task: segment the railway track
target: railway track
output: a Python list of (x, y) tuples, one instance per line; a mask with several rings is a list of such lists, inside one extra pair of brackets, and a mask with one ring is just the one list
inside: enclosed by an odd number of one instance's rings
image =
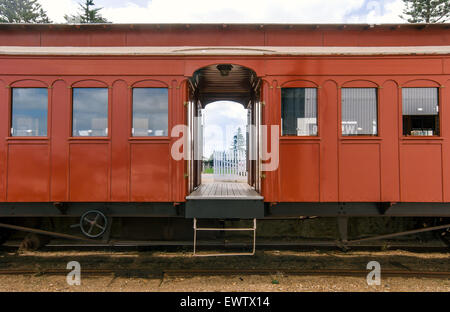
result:
[[(82, 275), (99, 276), (151, 277), (163, 280), (169, 277), (204, 276), (229, 276), (252, 275), (270, 275), (301, 276), (343, 276), (366, 277), (369, 270), (353, 269), (322, 269), (306, 268), (302, 269), (282, 268), (258, 268), (218, 269), (214, 268), (168, 269), (161, 267), (149, 269), (150, 268), (134, 267), (121, 268), (108, 266), (104, 268), (82, 268)], [(44, 252), (74, 250), (79, 249), (98, 250), (111, 249), (115, 251), (126, 251), (136, 247), (156, 247), (165, 250), (193, 245), (189, 242), (122, 242), (114, 245), (108, 244), (94, 244), (88, 243), (69, 244), (56, 242), (47, 246)], [(398, 269), (382, 269), (382, 275), (388, 277), (421, 278), (450, 279), (450, 272), (445, 266), (434, 270), (419, 270), (403, 266)], [(300, 243), (288, 242), (266, 242), (258, 246), (264, 250), (284, 249), (295, 250), (299, 247), (310, 249), (337, 249), (336, 242), (323, 242), (305, 241)], [(65, 269), (39, 268), (0, 268), (0, 276), (29, 275), (58, 275), (65, 276), (70, 271)], [(391, 248), (402, 249), (412, 249), (416, 251), (425, 252), (431, 251), (448, 252), (448, 247), (435, 242), (431, 244), (405, 243), (391, 242)], [(379, 247), (386, 247), (382, 244), (366, 244), (351, 246), (354, 250), (367, 248), (380, 250)], [(224, 246), (205, 242), (205, 248), (211, 247)], [(226, 244), (226, 247), (243, 247), (243, 244)], [(6, 247), (14, 248), (13, 241)]]
[[(318, 269), (312, 270), (290, 269), (200, 269), (164, 270), (157, 272), (147, 270), (130, 268), (124, 269), (114, 269), (83, 269), (81, 274), (95, 276), (114, 275), (127, 276), (125, 275), (154, 276), (159, 276), (162, 278), (169, 277), (206, 275), (207, 276), (213, 276), (218, 275), (222, 276), (245, 275), (271, 275), (275, 274), (303, 276), (319, 275), (324, 276), (350, 276), (363, 277), (367, 276), (368, 270), (340, 269)], [(450, 279), (450, 272), (446, 271), (423, 271), (401, 270), (383, 270), (381, 274), (388, 277), (405, 277), (428, 278), (437, 278)], [(45, 269), (41, 270), (31, 269), (0, 269), (0, 275), (67, 275), (69, 271), (62, 269)]]
[[(190, 248), (194, 245), (192, 241), (112, 241), (108, 243), (99, 242), (97, 243), (72, 243), (60, 241), (53, 241), (44, 247), (48, 249), (62, 249), (60, 250), (75, 248), (109, 248), (116, 249), (136, 247), (156, 247), (163, 248), (186, 247)], [(449, 247), (440, 240), (436, 240), (427, 242), (407, 241), (393, 241), (388, 241), (368, 243), (361, 243), (345, 246), (348, 248), (354, 249), (367, 248), (394, 248), (417, 249), (443, 251), (443, 252), (450, 251)], [(261, 241), (256, 243), (257, 248), (275, 248), (279, 249), (288, 248), (339, 248), (343, 247), (342, 243), (335, 241), (303, 240), (305, 241), (295, 241), (291, 242), (281, 241)], [(209, 241), (204, 241), (197, 244), (206, 248), (215, 247), (246, 247), (249, 245), (244, 243)], [(21, 241), (11, 241), (4, 244), (4, 248), (18, 248)]]

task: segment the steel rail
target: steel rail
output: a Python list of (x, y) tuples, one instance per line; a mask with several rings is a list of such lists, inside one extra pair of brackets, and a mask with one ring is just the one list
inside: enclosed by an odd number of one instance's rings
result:
[(98, 243), (100, 241), (96, 240), (87, 238), (74, 235), (60, 233), (42, 230), (40, 229), (31, 228), (20, 226), (8, 224), (0, 223), (0, 228), (7, 228), (9, 229), (21, 231), (33, 233), (49, 236), (57, 237), (72, 240), (76, 240), (88, 242)]
[[(268, 275), (275, 274), (307, 276), (311, 275), (332, 276), (367, 276), (368, 270), (340, 269), (320, 269), (310, 270), (288, 269), (197, 269), (184, 269), (180, 270), (172, 269), (168, 270), (154, 271), (139, 269), (128, 268), (126, 269), (82, 269), (80, 274), (93, 275), (125, 275), (139, 274), (139, 276), (152, 275), (159, 275), (163, 277), (174, 276), (207, 275)], [(382, 270), (381, 273), (383, 276), (398, 277), (416, 277), (439, 278), (450, 278), (450, 271), (423, 271), (401, 270)], [(33, 269), (0, 269), (0, 275), (67, 275), (71, 270), (57, 269), (43, 269), (39, 270)]]
[(441, 229), (445, 229), (450, 228), (450, 224), (446, 224), (446, 225), (435, 226), (431, 227), (427, 227), (419, 229), (412, 230), (395, 233), (389, 234), (380, 235), (376, 236), (359, 239), (351, 240), (345, 242), (341, 242), (345, 245), (358, 244), (358, 243), (373, 240), (379, 240), (389, 238), (420, 233), (424, 232), (433, 231)]
[[(188, 270), (168, 270), (164, 271), (164, 274), (169, 275), (187, 275), (191, 274), (206, 275), (232, 275), (243, 274), (250, 275), (254, 274), (259, 275), (275, 274), (298, 275), (318, 275), (341, 276), (367, 276), (368, 270), (338, 269), (316, 269), (312, 270), (286, 269), (246, 269), (242, 270), (236, 269), (216, 269), (212, 270), (206, 269), (190, 269)], [(400, 270), (382, 270), (381, 274), (385, 276), (408, 276), (431, 277), (437, 277), (450, 278), (450, 272), (444, 271), (422, 271)]]
[[(51, 242), (44, 247), (53, 250), (65, 250), (68, 248), (110, 248), (115, 249), (137, 247), (154, 247), (161, 248), (184, 247), (192, 247), (194, 242), (188, 241), (118, 241), (112, 240), (108, 243), (97, 241), (90, 243)], [(352, 249), (367, 248), (394, 248), (417, 249), (425, 250), (432, 249), (447, 251), (449, 247), (437, 239), (434, 241), (418, 244), (410, 241), (386, 241), (378, 243), (358, 244), (350, 244), (346, 246)], [(338, 241), (309, 241), (292, 242), (278, 241), (269, 241), (257, 242), (256, 246), (260, 248), (275, 248), (280, 249), (305, 247), (306, 248), (334, 248), (341, 249), (345, 245)], [(250, 247), (251, 243), (224, 242), (214, 241), (203, 241), (197, 242), (197, 246), (208, 247), (206, 248), (217, 247), (232, 247), (236, 248), (243, 247)], [(20, 241), (14, 241), (3, 244), (4, 248), (18, 248), (20, 245)]]

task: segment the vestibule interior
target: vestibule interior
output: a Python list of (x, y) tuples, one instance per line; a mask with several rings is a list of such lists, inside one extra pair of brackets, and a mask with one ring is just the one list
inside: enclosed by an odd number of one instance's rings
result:
[[(189, 80), (188, 93), (188, 124), (191, 132), (190, 149), (191, 156), (188, 162), (189, 172), (189, 193), (204, 187), (208, 184), (221, 184), (218, 182), (226, 182), (224, 187), (229, 193), (238, 192), (233, 183), (239, 183), (247, 188), (250, 186), (253, 190), (260, 191), (259, 157), (260, 141), (259, 143), (261, 116), (260, 88), (261, 80), (253, 70), (243, 66), (234, 64), (214, 64), (198, 69)], [(240, 130), (245, 142), (243, 147), (236, 143), (236, 137), (232, 137), (232, 141), (219, 152), (205, 155), (205, 131), (208, 131), (208, 127), (204, 128), (204, 120), (203, 115), (208, 104), (216, 105), (215, 111), (217, 112), (217, 105), (223, 105), (223, 110), (230, 109), (230, 102), (238, 103), (245, 109), (235, 110), (246, 115), (246, 125)], [(202, 175), (205, 171), (213, 175)], [(208, 193), (214, 189), (209, 185)], [(226, 121), (224, 119), (221, 126), (225, 126)], [(241, 173), (245, 169), (245, 176)], [(214, 113), (211, 109), (208, 114)], [(234, 178), (229, 179), (233, 174)]]

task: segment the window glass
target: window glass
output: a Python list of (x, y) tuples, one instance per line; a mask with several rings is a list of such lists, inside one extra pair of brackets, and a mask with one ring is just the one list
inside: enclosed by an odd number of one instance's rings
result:
[(46, 88), (12, 88), (12, 121), (11, 136), (47, 136), (47, 121), (48, 99), (48, 93)]
[(73, 127), (72, 136), (108, 136), (108, 88), (73, 88)]
[(313, 88), (281, 88), (281, 101), (282, 135), (287, 136), (317, 136), (317, 89)]
[(168, 88), (133, 88), (133, 115), (132, 136), (168, 136)]
[(403, 101), (402, 105), (403, 125), (403, 135), (420, 136), (428, 136), (439, 135), (439, 116), (438, 93), (438, 88), (402, 88), (402, 95)]
[(345, 136), (370, 135), (376, 136), (378, 134), (377, 129), (377, 92), (376, 88), (342, 88), (342, 103), (341, 107), (342, 123), (342, 135)]

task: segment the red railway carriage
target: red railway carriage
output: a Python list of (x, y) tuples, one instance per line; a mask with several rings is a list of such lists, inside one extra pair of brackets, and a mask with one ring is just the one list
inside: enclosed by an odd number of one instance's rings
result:
[[(0, 217), (82, 216), (81, 222), (118, 217), (168, 217), (236, 219), (311, 216), (335, 216), (344, 222), (348, 216), (450, 216), (450, 48), (449, 24), (421, 25), (249, 25), (245, 24), (95, 25), (23, 25), (1, 24), (0, 29)], [(199, 148), (202, 137), (197, 119), (207, 104), (222, 100), (240, 102), (248, 111), (247, 184), (208, 187), (201, 179), (201, 160), (193, 157)], [(184, 140), (173, 128), (185, 124)], [(173, 155), (174, 150), (184, 155), (179, 159)]]

